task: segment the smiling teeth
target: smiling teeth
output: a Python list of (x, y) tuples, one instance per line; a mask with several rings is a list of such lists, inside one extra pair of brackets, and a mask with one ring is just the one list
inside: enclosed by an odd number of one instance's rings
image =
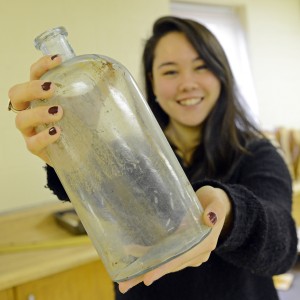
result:
[(179, 101), (180, 104), (186, 106), (196, 105), (196, 104), (200, 103), (202, 99), (198, 98), (190, 98), (192, 99), (187, 99)]

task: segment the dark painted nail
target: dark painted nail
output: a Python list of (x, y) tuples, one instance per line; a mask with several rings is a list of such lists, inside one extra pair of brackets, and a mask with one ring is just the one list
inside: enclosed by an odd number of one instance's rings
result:
[(208, 216), (212, 224), (215, 225), (217, 221), (217, 216), (214, 212), (210, 212), (209, 211)]
[(57, 54), (52, 56), (51, 55), (51, 60), (53, 60), (60, 55)]
[(53, 115), (57, 113), (58, 111), (58, 106), (52, 106), (54, 107), (50, 107), (48, 110), (48, 113)]
[(57, 132), (55, 128), (56, 127), (51, 127), (49, 130), (49, 135), (55, 135)]
[(41, 85), (41, 86), (44, 91), (48, 91), (50, 89), (51, 83), (52, 82), (46, 82)]

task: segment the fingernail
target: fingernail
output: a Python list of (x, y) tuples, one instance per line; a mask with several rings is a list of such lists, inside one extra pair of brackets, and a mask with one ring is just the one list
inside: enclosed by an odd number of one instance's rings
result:
[(57, 132), (55, 128), (56, 127), (51, 127), (49, 130), (49, 135), (51, 135), (51, 136), (56, 134)]
[(217, 221), (217, 216), (214, 212), (210, 212), (209, 211), (208, 216), (212, 224), (215, 225)]
[(41, 85), (41, 86), (44, 91), (48, 91), (50, 89), (51, 83), (52, 82), (46, 82)]
[(57, 54), (52, 56), (51, 55), (51, 60), (53, 60), (60, 55)]
[(50, 107), (48, 110), (48, 113), (54, 115), (58, 112), (58, 106), (52, 106), (54, 107)]

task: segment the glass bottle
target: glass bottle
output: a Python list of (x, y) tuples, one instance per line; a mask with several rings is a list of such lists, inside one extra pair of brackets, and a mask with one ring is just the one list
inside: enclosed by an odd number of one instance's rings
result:
[[(125, 67), (111, 58), (99, 55), (86, 55), (76, 56), (67, 39), (67, 33), (64, 27), (58, 27), (43, 33), (34, 40), (35, 47), (48, 55), (60, 54), (64, 63), (45, 74), (41, 79), (53, 82), (56, 86), (56, 94), (50, 99), (33, 101), (32, 107), (43, 105), (62, 105), (64, 112), (63, 118), (57, 124), (63, 130), (60, 139), (47, 148), (51, 162), (88, 234), (112, 279), (117, 282), (124, 281), (144, 273), (168, 261), (192, 248), (208, 235), (210, 228), (202, 224), (201, 219), (202, 208), (197, 197), (161, 129), (133, 78)], [(38, 131), (50, 127), (54, 124), (49, 124), (37, 127)]]

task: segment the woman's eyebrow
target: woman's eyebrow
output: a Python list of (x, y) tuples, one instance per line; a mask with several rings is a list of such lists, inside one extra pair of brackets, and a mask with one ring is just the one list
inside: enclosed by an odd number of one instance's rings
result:
[(176, 65), (176, 63), (169, 61), (171, 62), (165, 62), (159, 65), (158, 68), (158, 69), (165, 66), (172, 66)]
[[(168, 62), (164, 62), (157, 66), (159, 67), (157, 67), (158, 69), (166, 66), (175, 66), (176, 64), (177, 63), (170, 61), (166, 61)], [(197, 57), (194, 59), (193, 58), (193, 62), (195, 62), (199, 61), (204, 62), (204, 60), (199, 56)]]

